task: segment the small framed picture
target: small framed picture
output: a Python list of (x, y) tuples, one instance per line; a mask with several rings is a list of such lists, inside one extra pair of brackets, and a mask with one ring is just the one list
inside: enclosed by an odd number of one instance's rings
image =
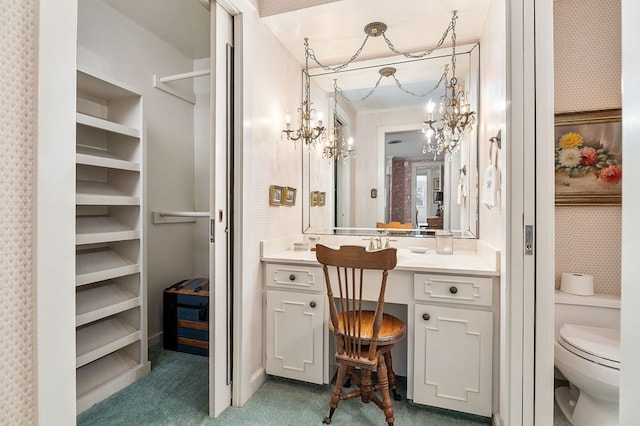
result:
[(318, 205), (320, 206), (324, 206), (326, 201), (326, 192), (320, 192), (319, 194), (318, 201)]
[(284, 189), (282, 186), (272, 185), (270, 186), (269, 199), (269, 204), (275, 206), (279, 206), (283, 204), (283, 199)]
[(439, 191), (441, 190), (440, 179), (441, 178), (433, 178), (433, 190), (435, 191)]
[(284, 201), (284, 205), (289, 206), (293, 206), (295, 205), (296, 197), (296, 192), (297, 192), (296, 188), (290, 187), (285, 187), (285, 191), (284, 189), (285, 194)]
[(319, 197), (319, 191), (312, 191), (310, 197), (310, 205), (312, 206), (316, 206), (318, 205)]

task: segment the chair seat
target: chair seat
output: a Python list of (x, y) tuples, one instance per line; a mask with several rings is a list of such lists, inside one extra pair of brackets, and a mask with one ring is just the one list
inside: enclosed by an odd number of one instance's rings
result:
[[(387, 314), (383, 314), (382, 324), (379, 332), (378, 341), (378, 346), (392, 345), (400, 341), (406, 335), (406, 328), (404, 323), (399, 319), (394, 316)], [(361, 337), (363, 345), (367, 345), (370, 343), (372, 336), (374, 313), (373, 311), (362, 311), (362, 320)], [(340, 328), (343, 328), (343, 321), (344, 313), (340, 313), (338, 316), (339, 324)], [(329, 330), (334, 333), (333, 325), (330, 320), (329, 325)]]

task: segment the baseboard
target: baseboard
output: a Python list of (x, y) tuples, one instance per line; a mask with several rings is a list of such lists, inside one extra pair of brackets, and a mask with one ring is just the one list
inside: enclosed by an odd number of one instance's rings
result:
[(163, 332), (161, 331), (152, 336), (148, 337), (148, 346), (150, 347), (157, 344), (162, 344)]
[(250, 385), (251, 391), (251, 395), (255, 394), (260, 387), (264, 384), (267, 379), (267, 376), (265, 371), (264, 368), (260, 368), (260, 369), (253, 373), (251, 377)]

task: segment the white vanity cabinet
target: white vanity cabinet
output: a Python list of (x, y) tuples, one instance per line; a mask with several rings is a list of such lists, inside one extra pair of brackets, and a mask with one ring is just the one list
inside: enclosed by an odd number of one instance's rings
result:
[(321, 384), (324, 378), (325, 343), (326, 334), (324, 280), (321, 268), (304, 266), (268, 263), (264, 265), (266, 297), (266, 370), (267, 374)]
[(426, 274), (414, 274), (415, 307), (414, 324), (414, 381), (413, 402), (490, 417), (492, 413), (492, 372), (494, 339), (493, 334), (493, 295), (494, 278), (484, 277)]

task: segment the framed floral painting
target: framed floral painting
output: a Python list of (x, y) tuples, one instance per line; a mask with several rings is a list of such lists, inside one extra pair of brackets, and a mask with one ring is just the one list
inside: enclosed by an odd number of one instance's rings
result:
[(599, 204), (620, 205), (622, 188), (622, 130), (620, 109), (555, 114), (555, 197), (556, 205), (592, 205)]

